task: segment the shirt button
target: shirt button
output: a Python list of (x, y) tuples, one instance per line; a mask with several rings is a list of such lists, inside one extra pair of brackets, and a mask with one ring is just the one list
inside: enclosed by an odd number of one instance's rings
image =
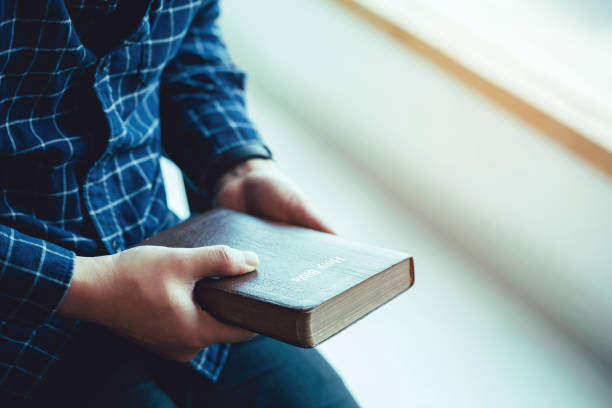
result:
[(114, 239), (111, 244), (113, 250), (117, 252), (120, 251), (121, 247), (119, 241), (116, 239)]
[(102, 71), (107, 72), (109, 68), (109, 62), (110, 58), (109, 57), (105, 57), (102, 61), (101, 63), (101, 67)]

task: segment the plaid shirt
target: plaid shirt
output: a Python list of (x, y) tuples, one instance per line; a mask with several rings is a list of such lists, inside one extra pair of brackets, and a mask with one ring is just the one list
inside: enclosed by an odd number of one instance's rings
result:
[[(246, 116), (243, 94), (244, 75), (232, 65), (215, 24), (219, 12), (216, 0), (62, 0), (34, 1), (2, 0), (0, 10), (0, 391), (26, 398), (32, 396), (50, 368), (70, 347), (71, 341), (88, 324), (56, 316), (55, 311), (70, 284), (75, 255), (92, 256), (118, 252), (179, 221), (167, 208), (159, 163), (161, 149), (180, 166), (193, 185), (210, 186), (223, 171), (247, 157), (270, 156)], [(190, 364), (214, 381), (219, 376), (229, 345), (214, 345), (205, 350)]]

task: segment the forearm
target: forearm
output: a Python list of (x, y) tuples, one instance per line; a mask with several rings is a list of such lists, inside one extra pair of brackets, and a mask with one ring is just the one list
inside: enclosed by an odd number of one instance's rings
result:
[(72, 251), (39, 238), (22, 233), (5, 225), (0, 225), (0, 274), (2, 282), (0, 286), (0, 318), (4, 321), (35, 328), (45, 323), (54, 312), (66, 292), (71, 280), (75, 255)]
[(191, 181), (190, 186), (198, 186), (198, 192), (210, 198), (214, 185), (220, 176), (244, 160), (256, 157), (271, 158), (270, 152), (261, 139), (248, 117), (244, 99), (245, 74), (234, 65), (220, 36), (216, 21), (219, 15), (218, 1), (209, 1), (198, 11), (177, 53), (163, 71), (160, 92), (162, 136), (162, 144), (165, 151)]

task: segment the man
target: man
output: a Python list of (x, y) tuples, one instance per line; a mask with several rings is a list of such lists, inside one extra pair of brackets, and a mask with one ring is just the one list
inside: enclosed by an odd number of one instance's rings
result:
[(244, 76), (232, 65), (214, 22), (219, 14), (217, 0), (70, 0), (28, 1), (6, 0), (0, 8), (0, 406), (196, 407), (216, 406), (355, 406), (341, 380), (315, 350), (301, 350), (260, 336), (249, 342), (254, 334), (218, 322), (194, 303), (192, 293), (195, 282), (203, 277), (241, 274), (255, 269), (259, 258), (247, 248), (209, 247), (194, 249), (170, 249), (132, 246), (179, 221), (168, 209), (158, 162), (162, 149), (180, 166), (196, 195), (213, 203), (252, 214), (330, 232), (304, 199), (303, 194), (280, 172), (246, 115), (243, 97)]

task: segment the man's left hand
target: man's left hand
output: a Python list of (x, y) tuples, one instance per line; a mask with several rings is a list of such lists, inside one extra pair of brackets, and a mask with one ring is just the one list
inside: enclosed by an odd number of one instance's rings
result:
[(308, 202), (303, 192), (285, 175), (281, 171), (274, 161), (266, 159), (250, 159), (238, 165), (223, 175), (217, 184), (214, 205), (248, 213), (259, 217), (313, 229), (329, 233), (333, 233), (332, 229), (325, 223)]

